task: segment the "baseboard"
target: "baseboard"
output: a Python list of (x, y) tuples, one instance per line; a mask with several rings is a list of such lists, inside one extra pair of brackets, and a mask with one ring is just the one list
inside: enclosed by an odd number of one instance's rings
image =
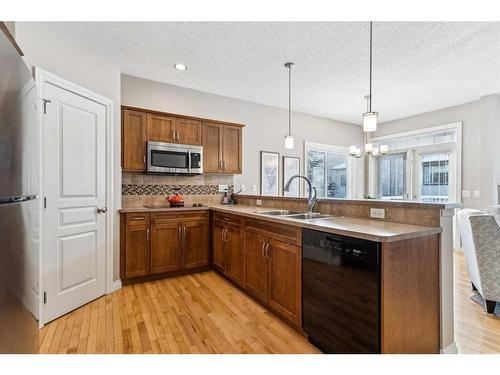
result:
[(112, 285), (111, 290), (107, 291), (107, 295), (108, 294), (112, 293), (122, 288), (122, 284), (121, 279), (119, 279), (114, 281), (113, 281)]
[(458, 348), (455, 342), (453, 342), (445, 348), (440, 350), (440, 353), (443, 354), (458, 354)]

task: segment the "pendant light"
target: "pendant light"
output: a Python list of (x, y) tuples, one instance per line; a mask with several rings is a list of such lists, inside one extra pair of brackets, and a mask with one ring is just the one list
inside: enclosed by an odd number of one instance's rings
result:
[(288, 93), (289, 91), (288, 100), (289, 104), (288, 109), (288, 135), (285, 136), (285, 148), (288, 149), (293, 149), (294, 147), (294, 138), (291, 134), (291, 69), (296, 65), (292, 62), (288, 62), (283, 65), (288, 69), (289, 82)]
[(369, 85), (368, 106), (367, 111), (363, 115), (363, 130), (366, 132), (371, 132), (376, 131), (377, 127), (377, 121), (378, 113), (372, 111), (372, 51), (372, 23), (370, 20), (369, 51)]
[(372, 47), (372, 23), (370, 20), (369, 35), (369, 95), (365, 96), (367, 103), (367, 111), (363, 115), (363, 129), (365, 133), (365, 137), (364, 152), (358, 147), (354, 145), (349, 147), (349, 155), (356, 158), (359, 158), (364, 155), (369, 155), (376, 158), (380, 157), (388, 153), (388, 145), (382, 145), (379, 147), (374, 147), (373, 143), (369, 142), (369, 133), (377, 130), (377, 124), (378, 112), (372, 111), (372, 54), (373, 56)]

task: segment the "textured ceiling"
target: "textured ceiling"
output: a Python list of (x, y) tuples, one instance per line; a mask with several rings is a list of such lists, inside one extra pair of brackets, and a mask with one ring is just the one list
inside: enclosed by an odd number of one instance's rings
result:
[[(123, 73), (222, 95), (283, 108), (287, 107), (287, 71), (282, 65), (288, 60), (296, 63), (292, 78), (293, 110), (359, 124), (365, 105), (363, 97), (368, 92), (368, 23), (350, 22), (249, 22), (161, 22), (157, 23), (94, 22), (66, 24), (92, 43), (103, 43), (118, 56)], [(378, 111), (382, 122), (476, 100), (483, 95), (500, 92), (500, 23), (454, 22), (375, 22), (373, 28), (374, 58), (373, 109)], [(186, 72), (175, 71), (172, 66), (177, 61), (189, 66)]]

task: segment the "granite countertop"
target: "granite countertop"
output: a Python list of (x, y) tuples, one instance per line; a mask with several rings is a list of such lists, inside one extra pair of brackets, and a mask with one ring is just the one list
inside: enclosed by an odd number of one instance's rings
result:
[(166, 212), (209, 210), (242, 215), (253, 218), (284, 224), (326, 232), (334, 234), (343, 235), (364, 239), (380, 242), (389, 242), (420, 237), (441, 233), (441, 228), (437, 227), (429, 227), (377, 220), (348, 217), (336, 217), (334, 216), (323, 218), (304, 220), (293, 219), (281, 216), (268, 216), (260, 214), (260, 212), (278, 210), (274, 208), (238, 205), (221, 205), (219, 204), (201, 207), (193, 207), (171, 208), (167, 206), (155, 208), (137, 207), (124, 208), (119, 212)]

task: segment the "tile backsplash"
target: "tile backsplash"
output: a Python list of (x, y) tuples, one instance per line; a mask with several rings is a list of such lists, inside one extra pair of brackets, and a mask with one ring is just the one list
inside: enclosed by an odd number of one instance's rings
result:
[(184, 196), (186, 204), (197, 203), (207, 204), (216, 202), (220, 200), (219, 185), (228, 185), (229, 191), (234, 189), (234, 175), (208, 175), (186, 176), (178, 176), (148, 175), (141, 173), (122, 172), (122, 206), (125, 207), (164, 202), (167, 195), (178, 192)]

